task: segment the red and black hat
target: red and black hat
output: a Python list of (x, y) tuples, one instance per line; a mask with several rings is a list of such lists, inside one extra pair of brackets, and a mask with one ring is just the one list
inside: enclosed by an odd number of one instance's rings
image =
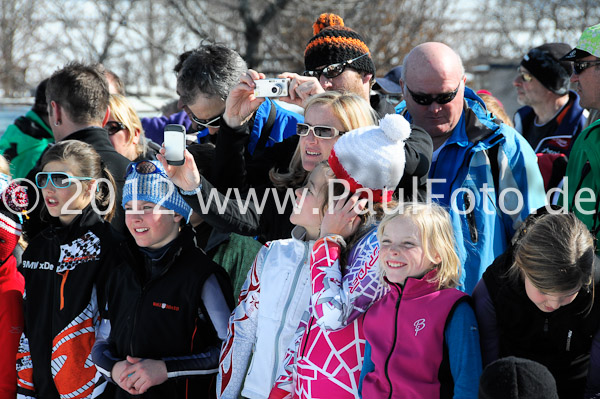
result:
[(315, 70), (333, 64), (340, 63), (354, 59), (365, 54), (369, 55), (359, 59), (352, 63), (351, 67), (358, 71), (368, 73), (375, 75), (375, 67), (371, 57), (370, 51), (361, 35), (344, 25), (343, 19), (335, 14), (325, 13), (320, 15), (313, 25), (313, 31), (314, 35), (309, 41), (305, 50), (305, 70)]

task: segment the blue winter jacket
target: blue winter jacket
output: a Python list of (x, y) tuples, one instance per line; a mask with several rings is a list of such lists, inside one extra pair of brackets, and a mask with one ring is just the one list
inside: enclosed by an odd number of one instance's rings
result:
[[(432, 199), (449, 209), (455, 233), (457, 250), (462, 266), (459, 289), (470, 294), (488, 266), (505, 251), (516, 229), (530, 212), (546, 204), (543, 180), (532, 148), (520, 134), (504, 123), (497, 124), (486, 108), (483, 101), (470, 88), (465, 87), (465, 106), (460, 120), (430, 169), (428, 192)], [(401, 113), (412, 123), (412, 119), (404, 101), (396, 107), (396, 113)]]

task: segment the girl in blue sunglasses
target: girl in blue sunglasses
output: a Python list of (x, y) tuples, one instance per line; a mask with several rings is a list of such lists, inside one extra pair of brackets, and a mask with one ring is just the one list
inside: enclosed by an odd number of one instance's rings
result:
[(31, 240), (23, 256), (22, 272), (25, 279), (24, 312), (24, 329), (17, 358), (18, 394), (31, 397), (57, 397), (77, 393), (77, 398), (90, 398), (94, 387), (96, 371), (90, 356), (99, 324), (98, 293), (103, 292), (102, 283), (109, 264), (115, 262), (112, 252), (119, 238), (108, 222), (114, 211), (114, 181), (93, 147), (80, 141), (67, 140), (58, 143), (45, 152), (41, 161), (42, 172), (38, 173), (35, 179), (43, 200), (43, 217), (50, 219), (50, 225)]

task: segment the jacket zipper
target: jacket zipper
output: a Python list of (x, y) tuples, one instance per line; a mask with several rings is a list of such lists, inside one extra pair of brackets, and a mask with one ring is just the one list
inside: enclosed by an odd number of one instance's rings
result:
[[(296, 267), (296, 271), (293, 282), (282, 313), (282, 321), (286, 319), (287, 314), (290, 305), (294, 296), (298, 281), (300, 275), (303, 269), (305, 263), (307, 259), (308, 251), (308, 243), (305, 243), (304, 248), (304, 253), (300, 264)], [(274, 364), (278, 365), (279, 363), (278, 347), (279, 347), (280, 336), (284, 327), (284, 323), (281, 323), (279, 328), (275, 336), (275, 362)], [(277, 370), (273, 370), (271, 382), (274, 382), (277, 377)]]
[[(474, 210), (467, 212), (467, 222), (469, 226), (471, 240), (474, 244), (478, 242), (478, 234), (476, 222), (475, 217)], [(469, 194), (468, 192), (465, 192), (463, 196), (464, 206), (464, 211), (471, 208), (471, 204)]]
[(309, 337), (310, 331), (314, 317), (315, 316), (311, 316), (308, 323), (306, 332), (305, 333), (305, 341), (300, 355), (300, 359), (304, 357), (305, 350), (307, 345), (309, 341)]
[(390, 392), (388, 398), (388, 399), (392, 399), (393, 389), (391, 379), (389, 375), (388, 369), (390, 360), (395, 348), (396, 343), (397, 339), (398, 327), (397, 321), (398, 319), (399, 307), (402, 296), (401, 290), (394, 284), (394, 288), (398, 290), (399, 297), (396, 301), (395, 307), (394, 328), (394, 338), (392, 346), (386, 360), (385, 365), (385, 375), (388, 382), (390, 388)]
[[(174, 253), (171, 261), (167, 263), (161, 272), (158, 276), (152, 277), (144, 284), (144, 279), (140, 279), (140, 285), (142, 289), (137, 301), (132, 328), (130, 336), (130, 350), (131, 356), (134, 356), (133, 345), (134, 340), (133, 337), (136, 329), (137, 321), (137, 317), (141, 312), (140, 306), (143, 304), (145, 296), (150, 286), (157, 280), (161, 277), (165, 275), (170, 267), (179, 256), (182, 250), (181, 248)], [(150, 264), (150, 274), (152, 268)]]

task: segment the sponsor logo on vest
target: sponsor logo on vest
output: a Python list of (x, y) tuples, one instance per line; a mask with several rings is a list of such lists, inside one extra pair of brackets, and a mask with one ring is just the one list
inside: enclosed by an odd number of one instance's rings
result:
[(22, 264), (22, 268), (37, 270), (35, 269), (44, 270), (54, 270), (54, 266), (55, 267), (52, 263), (48, 262), (29, 261), (25, 260)]
[(177, 311), (179, 311), (180, 308), (178, 306), (170, 305), (165, 303), (153, 302), (153, 306), (156, 307), (163, 309)]
[(414, 322), (415, 332), (415, 336), (417, 336), (418, 332), (425, 328), (425, 319), (418, 319), (418, 320)]

